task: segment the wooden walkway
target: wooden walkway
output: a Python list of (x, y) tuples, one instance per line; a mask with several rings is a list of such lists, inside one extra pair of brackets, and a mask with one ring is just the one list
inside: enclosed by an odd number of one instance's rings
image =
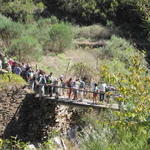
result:
[[(119, 110), (119, 105), (117, 104), (109, 104), (105, 102), (101, 102), (101, 104), (93, 104), (92, 101), (88, 100), (89, 99), (77, 100), (78, 101), (68, 99), (63, 97), (59, 97), (59, 99), (55, 99), (55, 97), (43, 96), (42, 99), (50, 100), (51, 102), (64, 104), (67, 105), (71, 105), (83, 107), (89, 107), (97, 109), (106, 109)], [(35, 96), (38, 97), (40, 96)]]

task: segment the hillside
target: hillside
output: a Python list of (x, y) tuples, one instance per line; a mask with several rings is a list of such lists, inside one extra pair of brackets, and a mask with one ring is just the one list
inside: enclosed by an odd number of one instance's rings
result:
[[(39, 150), (141, 150), (149, 150), (150, 148), (150, 83), (150, 72), (149, 68), (150, 60), (150, 0), (88, 0), (50, 0), (0, 0), (0, 150)], [(115, 104), (119, 105), (119, 110), (106, 110), (102, 109), (96, 111), (89, 107), (83, 108), (68, 106), (64, 106), (43, 98), (45, 96), (50, 97), (52, 91), (53, 100), (58, 99), (57, 96), (68, 96), (68, 100), (82, 102), (82, 98), (88, 98), (94, 103), (91, 105), (104, 104)], [(63, 78), (60, 86), (69, 88), (61, 95), (59, 90), (52, 87), (53, 84)], [(85, 87), (76, 86), (78, 84), (85, 79)], [(49, 83), (48, 76), (51, 72), (53, 73)], [(93, 91), (91, 95), (87, 94), (86, 90)], [(108, 90), (108, 87), (113, 87), (114, 91)], [(46, 81), (41, 80), (41, 77), (46, 77)], [(70, 84), (68, 84), (70, 76), (72, 78)], [(50, 83), (50, 89), (45, 88)], [(101, 101), (101, 95), (105, 98)], [(79, 89), (84, 90), (82, 93)], [(102, 86), (104, 90), (100, 90)], [(42, 96), (40, 97), (40, 91)]]

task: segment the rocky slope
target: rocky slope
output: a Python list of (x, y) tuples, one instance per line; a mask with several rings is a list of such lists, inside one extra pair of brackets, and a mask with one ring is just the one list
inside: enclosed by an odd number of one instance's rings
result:
[(45, 140), (54, 132), (51, 132), (57, 130), (60, 134), (67, 135), (71, 138), (75, 138), (75, 133), (78, 128), (77, 127), (80, 123), (80, 114), (81, 114), (86, 110), (83, 110), (79, 108), (74, 108), (70, 106), (59, 105), (59, 104), (52, 102), (49, 100), (42, 99), (40, 100), (34, 96), (36, 95), (30, 91), (25, 87), (10, 86), (4, 90), (0, 92), (0, 137), (5, 138), (9, 138), (12, 136), (16, 137), (24, 141), (37, 142), (39, 142)]

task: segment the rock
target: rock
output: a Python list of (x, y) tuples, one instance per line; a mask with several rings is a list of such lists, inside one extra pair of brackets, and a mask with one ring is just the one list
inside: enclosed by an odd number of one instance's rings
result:
[(26, 150), (37, 150), (35, 146), (32, 144), (28, 145), (27, 146), (25, 149)]
[(67, 150), (66, 146), (63, 141), (60, 137), (56, 137), (52, 140), (54, 140), (54, 142), (57, 146), (57, 150)]
[[(28, 141), (32, 142), (37, 141), (47, 140), (48, 136), (51, 131), (58, 130), (61, 134), (66, 135), (67, 135), (67, 131), (73, 126), (79, 122), (77, 120), (81, 118), (76, 114), (80, 113), (76, 107), (60, 105), (61, 104), (54, 103), (49, 100), (45, 99), (39, 100), (39, 99), (35, 97), (34, 93), (32, 93), (25, 88), (24, 89), (20, 87), (10, 87), (5, 91), (0, 93), (0, 137), (9, 138), (12, 136), (16, 137), (17, 135), (17, 138), (22, 140), (23, 141)], [(70, 131), (70, 136), (72, 139), (76, 138), (75, 131), (76, 133), (76, 129)], [(56, 143), (60, 143), (61, 139), (55, 139)], [(82, 109), (80, 109), (81, 113), (86, 111)]]

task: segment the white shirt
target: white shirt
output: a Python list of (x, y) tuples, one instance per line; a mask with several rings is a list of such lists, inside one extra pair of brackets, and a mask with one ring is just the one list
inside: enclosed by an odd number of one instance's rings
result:
[(99, 91), (106, 92), (106, 87), (107, 87), (106, 83), (102, 83), (104, 84), (101, 84), (99, 89), (101, 90)]
[(0, 60), (0, 69), (2, 69), (2, 60)]

